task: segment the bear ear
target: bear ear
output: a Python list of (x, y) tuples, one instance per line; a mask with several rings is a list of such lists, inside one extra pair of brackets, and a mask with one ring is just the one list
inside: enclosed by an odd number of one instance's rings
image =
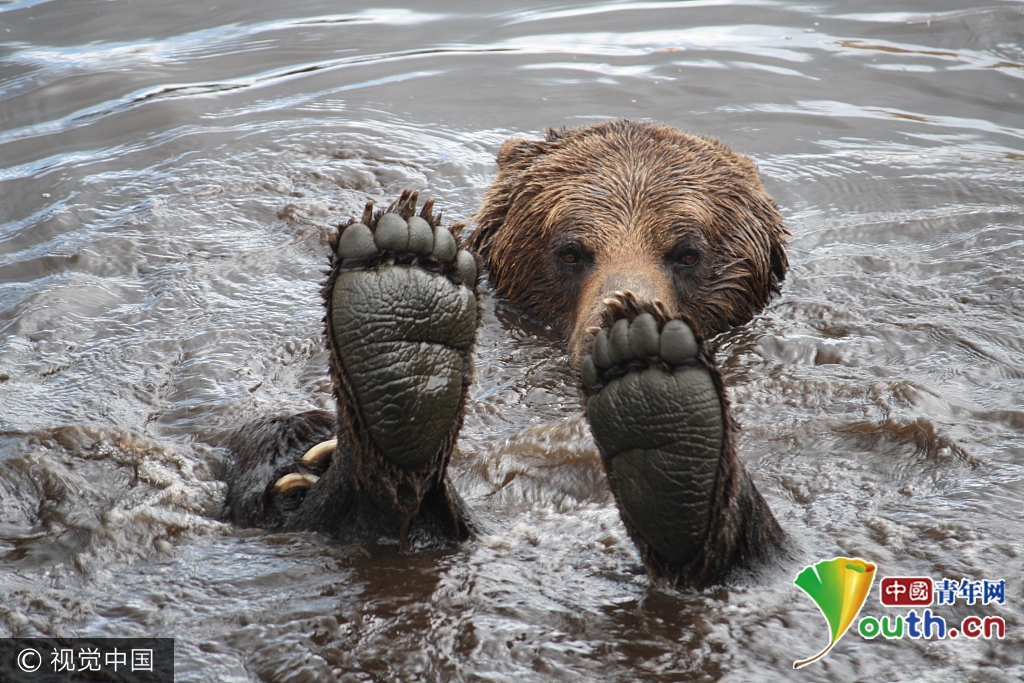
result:
[(527, 166), (545, 151), (543, 141), (537, 140), (529, 140), (522, 138), (509, 138), (500, 147), (497, 156), (497, 163), (500, 170), (522, 168)]
[[(513, 137), (504, 141), (497, 152), (498, 176), (487, 191), (481, 206), (474, 218), (478, 228), (470, 235), (468, 243), (469, 247), (480, 255), (489, 266), (489, 257), (493, 240), (502, 226), (512, 203), (522, 190), (524, 176), (531, 165), (540, 157), (547, 152), (547, 143), (542, 140), (535, 140)], [(498, 274), (488, 267), (491, 272), (491, 283), (496, 286)]]
[(545, 138), (547, 142), (554, 142), (566, 136), (569, 131), (567, 127), (563, 125), (558, 128), (551, 127), (545, 128)]

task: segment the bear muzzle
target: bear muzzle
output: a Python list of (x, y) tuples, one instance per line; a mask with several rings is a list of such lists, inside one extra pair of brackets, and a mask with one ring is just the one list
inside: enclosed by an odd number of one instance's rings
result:
[(568, 339), (569, 363), (575, 369), (579, 368), (583, 358), (589, 351), (603, 314), (608, 305), (606, 301), (623, 292), (630, 292), (639, 302), (661, 302), (670, 314), (676, 314), (678, 310), (677, 294), (670, 280), (659, 267), (638, 267), (621, 267), (606, 273), (597, 272), (584, 287), (577, 311), (576, 320)]

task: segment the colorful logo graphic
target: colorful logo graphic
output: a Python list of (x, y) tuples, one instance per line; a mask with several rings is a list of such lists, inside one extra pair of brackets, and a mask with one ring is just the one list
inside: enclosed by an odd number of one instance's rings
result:
[(928, 606), (932, 604), (933, 598), (933, 583), (930, 577), (884, 577), (880, 584), (880, 602), (886, 606)]
[(875, 575), (876, 565), (857, 558), (838, 557), (831, 560), (821, 561), (802, 570), (794, 581), (818, 606), (828, 623), (831, 635), (830, 641), (822, 651), (812, 657), (794, 662), (794, 669), (798, 669), (819, 659), (832, 649), (856, 618), (867, 597)]

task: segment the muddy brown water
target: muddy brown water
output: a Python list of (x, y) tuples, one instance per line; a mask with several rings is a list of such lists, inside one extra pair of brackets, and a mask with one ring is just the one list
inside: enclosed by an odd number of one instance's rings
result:
[[(0, 4), (0, 635), (174, 636), (180, 681), (458, 680), (1015, 681), (1024, 676), (1024, 523), (1024, 6), (999, 0), (792, 3), (751, 1), (466, 4), (437, 0), (383, 9), (354, 2), (2, 0)], [(487, 297), (473, 392), (453, 477), (487, 530), (461, 547), (403, 555), (385, 544), (339, 545), (319, 536), (238, 529), (221, 521), (224, 434), (247, 418), (331, 406), (318, 299), (329, 226), (410, 186), (436, 198), (450, 219), (469, 218), (496, 169), (492, 157), (503, 138), (616, 117), (646, 117), (719, 137), (756, 159), (794, 234), (784, 294), (758, 319), (717, 339), (748, 469), (798, 547), (795, 560), (703, 594), (652, 587), (610, 501), (557, 335)], [(840, 554), (877, 562), (880, 574), (1007, 580), (1005, 605), (945, 607), (944, 617), (1002, 615), (1005, 640), (867, 640), (850, 631), (822, 661), (794, 674), (792, 662), (817, 652), (829, 638), (822, 615), (791, 582), (802, 566)], [(863, 613), (883, 614), (875, 587)]]

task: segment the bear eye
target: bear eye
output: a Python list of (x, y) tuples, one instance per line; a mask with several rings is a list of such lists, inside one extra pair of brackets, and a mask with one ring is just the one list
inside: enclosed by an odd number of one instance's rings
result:
[(689, 267), (695, 266), (700, 261), (700, 253), (693, 249), (685, 249), (677, 255), (677, 263), (682, 266)]
[(584, 253), (581, 245), (577, 243), (573, 242), (562, 246), (557, 252), (557, 256), (560, 262), (565, 265), (574, 266), (583, 262), (584, 258)]

